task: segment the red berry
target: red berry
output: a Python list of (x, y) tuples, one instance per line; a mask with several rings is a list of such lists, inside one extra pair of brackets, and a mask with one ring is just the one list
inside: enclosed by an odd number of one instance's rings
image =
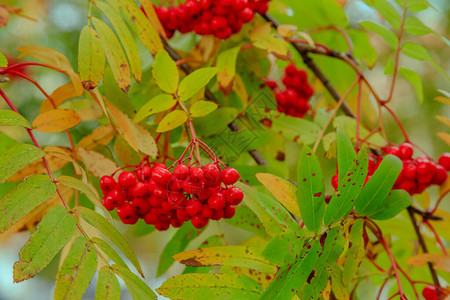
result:
[(217, 189), (213, 188), (207, 187), (209, 188), (203, 188), (201, 192), (198, 195), (198, 199), (203, 202), (203, 201), (208, 199), (216, 190)]
[(149, 199), (149, 203), (152, 208), (160, 208), (163, 202), (163, 199), (155, 196), (153, 194)]
[(286, 96), (287, 103), (291, 104), (296, 103), (299, 97), (298, 93), (294, 89), (290, 88), (287, 88), (285, 92)]
[(332, 185), (336, 190), (338, 187), (338, 174), (335, 174), (332, 178)]
[(402, 174), (403, 172), (404, 177), (410, 180), (414, 180), (416, 176), (416, 166), (415, 164), (406, 162), (403, 167)]
[(136, 182), (136, 176), (131, 172), (126, 172), (128, 171), (120, 173), (118, 180), (119, 185), (125, 188), (128, 188), (134, 186)]
[(231, 187), (225, 191), (225, 196), (227, 203), (231, 204), (232, 205), (237, 205), (242, 201), (244, 196), (242, 191), (240, 188), (236, 187)]
[(211, 22), (211, 26), (214, 31), (218, 31), (222, 30), (228, 26), (228, 23), (226, 18), (221, 16), (216, 16), (212, 18)]
[(221, 172), (222, 180), (222, 182), (226, 185), (231, 185), (235, 183), (236, 183), (239, 178), (239, 174), (237, 170), (233, 168), (227, 168)]
[(389, 148), (385, 151), (386, 155), (392, 154), (390, 155), (393, 155), (399, 157), (399, 148), (395, 146)]
[(143, 218), (146, 224), (153, 225), (160, 221), (159, 220), (158, 215), (152, 210), (143, 217), (145, 218)]
[(176, 216), (177, 214), (177, 218), (183, 221), (187, 221), (191, 219), (191, 216), (187, 213), (185, 209), (177, 209)]
[(160, 187), (155, 187), (153, 191), (153, 195), (152, 196), (159, 198), (163, 200), (165, 200), (166, 199), (168, 194), (166, 190)]
[(199, 14), (201, 12), (201, 8), (199, 3), (197, 1), (193, 0), (189, 0), (185, 2), (185, 7), (188, 12), (191, 16)]
[(155, 167), (152, 173), (152, 179), (157, 183), (164, 186), (168, 185), (172, 177), (172, 175), (170, 171), (164, 168), (160, 167)]
[(190, 179), (194, 181), (199, 182), (203, 180), (204, 176), (203, 170), (201, 168), (197, 167), (191, 167), (190, 170)]
[(136, 176), (139, 181), (143, 181), (147, 180), (152, 177), (151, 176), (152, 170), (150, 166), (143, 166), (143, 167), (136, 169)]
[(204, 206), (203, 204), (200, 214), (201, 216), (207, 219), (210, 219), (213, 215), (213, 211), (209, 206), (205, 204)]
[(136, 199), (135, 197), (132, 203), (132, 204), (135, 210), (138, 215), (142, 216), (148, 213), (149, 212), (151, 207), (149, 202), (146, 199), (138, 197)]
[(157, 15), (161, 22), (163, 23), (169, 20), (169, 8), (164, 6), (160, 6), (162, 7), (158, 7), (156, 10)]
[(153, 166), (153, 169), (160, 168), (167, 169), (166, 165), (164, 163), (158, 162), (159, 163), (155, 163)]
[(143, 197), (148, 195), (148, 191), (147, 184), (146, 184), (142, 182), (137, 182), (130, 190), (132, 196), (137, 197)]
[(176, 179), (182, 180), (186, 179), (189, 175), (189, 168), (188, 166), (183, 164), (178, 164), (174, 169), (173, 174)]
[(286, 75), (291, 76), (295, 76), (297, 73), (297, 69), (294, 64), (292, 64), (288, 65), (285, 69), (285, 71)]
[(100, 187), (102, 190), (104, 194), (106, 194), (110, 191), (114, 189), (117, 185), (117, 184), (113, 177), (109, 176), (102, 176), (100, 182)]
[(101, 202), (105, 208), (109, 211), (112, 211), (115, 207), (116, 206), (112, 205), (111, 201), (110, 196), (106, 196), (101, 199)]
[(176, 212), (176, 207), (173, 206), (173, 205), (166, 201), (163, 201), (161, 206), (164, 211), (169, 212)]
[(221, 220), (219, 219), (223, 218), (224, 214), (224, 210), (223, 209), (219, 209), (217, 210), (213, 210), (213, 216), (210, 218), (213, 220)]
[(125, 192), (121, 189), (119, 188), (117, 188), (108, 193), (108, 198), (107, 200), (109, 205), (111, 205), (115, 207), (122, 205), (125, 201), (126, 200), (126, 196)]
[(198, 195), (202, 194), (202, 193), (204, 189), (203, 183), (198, 181), (194, 181), (191, 179), (189, 179), (183, 183), (183, 189), (186, 193), (195, 195), (199, 196)]
[(214, 182), (219, 178), (220, 178), (220, 171), (218, 167), (216, 165), (212, 164), (208, 164), (204, 166), (203, 165), (202, 171), (203, 169), (203, 175), (205, 180), (207, 181)]
[(225, 197), (221, 192), (217, 192), (215, 193), (214, 193), (209, 197), (208, 202), (209, 207), (216, 210), (222, 209), (226, 206), (226, 202)]
[(154, 225), (155, 229), (159, 231), (163, 231), (167, 230), (170, 226), (170, 221), (166, 221), (168, 222), (159, 222), (155, 224)]
[(212, 2), (209, 0), (200, 0), (199, 4), (200, 4), (201, 9), (205, 11), (209, 11), (212, 5)]
[(422, 290), (422, 294), (425, 299), (426, 300), (438, 300), (439, 298), (435, 287), (431, 285), (428, 285)]
[(223, 218), (229, 219), (233, 217), (234, 216), (236, 211), (235, 212), (235, 207), (231, 205), (229, 205), (225, 207), (223, 211), (224, 211)]
[(206, 226), (208, 222), (208, 219), (204, 218), (203, 217), (199, 215), (196, 215), (192, 217), (191, 222), (194, 227), (198, 229), (200, 229)]
[(202, 209), (202, 205), (200, 201), (194, 199), (190, 199), (192, 200), (187, 201), (185, 209), (188, 215), (189, 214), (190, 216), (194, 216), (198, 214)]
[(180, 208), (184, 208), (186, 204), (186, 198), (184, 194), (175, 192), (170, 192), (168, 196), (168, 203), (173, 206), (173, 207), (178, 209)]
[(248, 0), (235, 0), (233, 4), (233, 9), (236, 11), (240, 11), (247, 7), (248, 7), (249, 3), (248, 4)]
[(411, 158), (413, 154), (413, 149), (411, 145), (412, 144), (407, 143), (403, 143), (403, 144), (399, 146), (399, 155), (402, 160), (404, 160), (411, 159)]
[(450, 153), (444, 153), (439, 157), (438, 164), (444, 167), (447, 172), (450, 171)]
[(226, 27), (222, 29), (215, 32), (216, 37), (220, 39), (225, 39), (229, 38), (232, 34), (232, 29), (230, 27)]
[(254, 15), (254, 13), (252, 9), (247, 7), (248, 8), (244, 8), (239, 14), (239, 16), (242, 22), (245, 23), (249, 22), (253, 19)]
[(436, 170), (433, 175), (432, 183), (435, 184), (440, 185), (444, 183), (447, 178), (448, 175), (446, 170), (445, 169), (442, 165), (437, 165), (436, 168)]
[(182, 190), (183, 184), (184, 182), (180, 180), (173, 178), (172, 179), (169, 184), (169, 190), (175, 192), (181, 192)]
[(138, 220), (139, 219), (135, 211), (135, 209), (131, 203), (126, 202), (117, 208), (117, 213), (119, 217), (124, 224), (135, 224)]
[(234, 2), (234, 0), (219, 0), (219, 5), (226, 7), (232, 6), (232, 5)]
[(276, 81), (268, 79), (266, 79), (265, 82), (268, 87), (273, 90), (274, 88), (275, 90), (278, 86), (278, 83)]
[(416, 183), (415, 185), (414, 181), (407, 180), (400, 183), (399, 182), (398, 189), (402, 189), (409, 193), (411, 195), (415, 193), (416, 187)]
[(172, 218), (170, 219), (170, 223), (174, 228), (178, 228), (182, 226), (183, 225), (183, 221), (177, 218)]

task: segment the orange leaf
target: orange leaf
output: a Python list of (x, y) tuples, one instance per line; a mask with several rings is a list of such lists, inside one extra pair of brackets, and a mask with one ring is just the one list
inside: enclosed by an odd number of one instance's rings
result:
[[(38, 174), (46, 174), (46, 170), (41, 158), (39, 158), (21, 169), (8, 179), (8, 182), (15, 182), (23, 179), (28, 176)], [(58, 170), (65, 166), (68, 162), (66, 160), (46, 154), (45, 157), (47, 161), (49, 169), (52, 171)]]
[(437, 132), (436, 135), (449, 145), (450, 145), (450, 134), (449, 134), (445, 132)]
[(56, 110), (51, 110), (42, 114), (38, 115), (32, 124), (33, 129), (38, 131), (50, 133), (62, 132), (77, 125), (81, 120), (80, 116), (76, 112), (72, 110), (66, 109), (54, 109)]
[[(76, 90), (73, 84), (73, 82), (69, 82), (55, 89), (50, 96), (50, 100), (51, 98), (57, 107), (58, 106), (65, 101), (72, 98), (78, 97), (82, 95), (82, 91), (80, 91)], [(52, 105), (52, 104), (49, 99), (47, 99), (42, 102), (40, 109), (40, 114), (56, 108)]]
[(82, 138), (79, 142), (77, 146), (78, 147), (84, 148), (89, 150), (100, 144), (101, 145), (105, 145), (109, 143), (113, 138), (114, 134), (113, 130), (110, 125), (105, 125), (99, 127), (95, 129), (89, 134)]
[(116, 122), (117, 123), (119, 132), (122, 136), (128, 143), (136, 152), (139, 150), (139, 145), (136, 136), (133, 131), (133, 127), (134, 123), (132, 123), (131, 119), (108, 101), (105, 101), (111, 113), (111, 114)]
[(106, 157), (99, 153), (94, 151), (82, 148), (78, 148), (78, 154), (88, 170), (94, 175), (98, 177), (111, 174), (118, 169), (118, 166), (112, 161)]
[(434, 268), (448, 272), (450, 272), (450, 257), (440, 254), (428, 253), (424, 253), (426, 254), (422, 254), (414, 256), (408, 259), (407, 263), (410, 265), (415, 266), (422, 266), (429, 262), (434, 264)]

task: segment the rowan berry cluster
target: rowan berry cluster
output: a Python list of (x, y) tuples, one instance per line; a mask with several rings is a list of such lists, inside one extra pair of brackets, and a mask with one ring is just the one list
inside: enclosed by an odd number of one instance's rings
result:
[(277, 105), (277, 110), (291, 116), (302, 118), (307, 111), (311, 108), (309, 101), (314, 92), (313, 88), (309, 84), (307, 78), (307, 74), (305, 70), (296, 69), (295, 65), (291, 64), (285, 68), (285, 74), (282, 81), (286, 88), (284, 91), (280, 90), (276, 81), (270, 80), (266, 80), (266, 85), (274, 91), (278, 107)]
[(232, 34), (240, 31), (244, 23), (248, 23), (253, 19), (255, 12), (263, 14), (268, 10), (268, 3), (270, 0), (188, 0), (183, 4), (169, 7), (163, 6), (159, 6), (154, 9), (166, 32), (167, 37), (171, 38), (177, 29), (181, 33), (187, 33), (193, 31), (200, 35), (208, 35), (212, 34), (221, 39), (228, 39)]
[(171, 170), (161, 163), (157, 163), (152, 166), (148, 164), (138, 166), (133, 172), (124, 171), (119, 174), (117, 183), (112, 176), (102, 176), (100, 183), (104, 196), (101, 203), (110, 211), (117, 207), (117, 213), (122, 222), (126, 224), (134, 224), (141, 218), (148, 224), (154, 225), (156, 229), (160, 231), (166, 230), (171, 226), (178, 228), (186, 221), (190, 220), (194, 227), (201, 228), (207, 225), (209, 219), (216, 220), (223, 218), (232, 218), (235, 213), (235, 206), (243, 200), (243, 193), (240, 188), (231, 186), (240, 178), (237, 170), (233, 168), (220, 169), (218, 164), (207, 164), (201, 168), (180, 163)]
[[(410, 143), (404, 143), (399, 146), (395, 146), (384, 148), (385, 155), (394, 155), (401, 159), (403, 163), (403, 167), (392, 189), (402, 189), (408, 192), (410, 195), (422, 193), (425, 189), (431, 185), (442, 185), (448, 176), (447, 172), (450, 171), (450, 153), (444, 153), (439, 159), (437, 163), (425, 156), (414, 158), (412, 158), (414, 151)], [(384, 157), (375, 157), (370, 156), (369, 159), (368, 175), (364, 183), (366, 183), (377, 169), (383, 158)], [(338, 185), (338, 176), (337, 174), (332, 177), (332, 186), (336, 189)]]

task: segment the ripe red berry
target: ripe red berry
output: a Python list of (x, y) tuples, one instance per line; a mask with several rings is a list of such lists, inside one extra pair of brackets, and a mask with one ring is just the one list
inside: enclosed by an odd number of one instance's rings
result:
[(126, 198), (126, 194), (125, 193), (122, 189), (118, 188), (116, 188), (108, 193), (108, 199), (105, 201), (108, 201), (108, 204), (113, 206), (114, 207), (120, 206), (121, 205), (125, 202)]
[(115, 207), (116, 206), (112, 205), (112, 202), (110, 198), (112, 197), (108, 196), (105, 196), (107, 197), (103, 197), (101, 200), (102, 205), (109, 211), (112, 211)]
[(117, 184), (113, 177), (109, 176), (102, 176), (100, 182), (100, 187), (102, 190), (104, 194), (106, 194), (110, 191), (114, 189), (117, 185)]
[(217, 192), (215, 193), (214, 193), (209, 197), (208, 202), (209, 207), (216, 210), (222, 209), (226, 206), (226, 202), (225, 197), (222, 192)]
[(166, 165), (164, 163), (158, 162), (159, 163), (155, 163), (153, 166), (153, 169), (160, 168), (167, 169)]
[(239, 18), (240, 18), (242, 22), (246, 23), (251, 21), (253, 19), (254, 15), (254, 13), (252, 9), (247, 7), (248, 8), (244, 8), (239, 14)]
[(139, 219), (135, 211), (135, 209), (131, 203), (126, 202), (117, 208), (117, 213), (119, 217), (124, 224), (135, 224), (138, 220)]
[(187, 221), (191, 219), (191, 216), (187, 213), (185, 209), (184, 208), (182, 209), (177, 209), (177, 210), (176, 214), (178, 219), (183, 221)]
[(154, 225), (155, 229), (157, 229), (159, 231), (163, 231), (167, 230), (170, 226), (170, 221), (166, 221), (168, 222), (159, 222), (155, 224)]
[(189, 214), (190, 216), (194, 216), (198, 214), (202, 209), (202, 205), (200, 201), (193, 199), (189, 199), (191, 200), (187, 201), (185, 209), (188, 215)]
[(247, 7), (248, 7), (249, 3), (248, 4), (248, 0), (235, 0), (233, 4), (233, 10), (238, 11), (240, 11)]
[(403, 143), (403, 144), (399, 146), (399, 156), (402, 160), (406, 160), (411, 158), (413, 154), (413, 149), (411, 145), (412, 144), (407, 143)]
[(152, 173), (152, 179), (157, 183), (164, 186), (168, 185), (172, 177), (172, 173), (168, 170), (164, 168), (160, 167), (155, 167)]
[(216, 37), (221, 39), (225, 39), (229, 38), (232, 34), (232, 29), (230, 27), (226, 27), (224, 28), (219, 30), (215, 32)]
[(205, 204), (206, 205), (203, 205), (201, 210), (200, 213), (201, 216), (207, 219), (210, 219), (213, 215), (213, 211), (209, 206)]
[(404, 177), (410, 180), (414, 180), (416, 176), (416, 165), (412, 163), (408, 162), (406, 164), (405, 162), (402, 170), (402, 174), (403, 172)]
[(148, 198), (149, 203), (152, 208), (160, 208), (163, 202), (163, 199), (155, 196), (156, 195), (153, 195), (149, 198)]
[(225, 207), (223, 211), (224, 211), (223, 219), (224, 218), (229, 219), (233, 217), (234, 216), (236, 211), (235, 212), (235, 207), (231, 205), (229, 205)]
[(173, 174), (176, 179), (182, 180), (186, 179), (189, 175), (189, 168), (188, 166), (183, 164), (178, 164), (174, 169)]
[(143, 166), (141, 167), (136, 169), (136, 176), (139, 181), (143, 181), (147, 180), (152, 177), (151, 176), (152, 170), (150, 166)]
[(156, 224), (159, 220), (158, 215), (152, 210), (146, 214), (143, 218), (146, 224), (152, 225)]
[(450, 153), (444, 153), (439, 157), (438, 164), (444, 167), (447, 172), (450, 171)]
[(178, 209), (180, 208), (184, 208), (186, 204), (186, 198), (184, 194), (175, 192), (170, 192), (168, 196), (168, 203), (172, 205), (174, 207)]
[(221, 172), (222, 182), (227, 185), (231, 185), (235, 183), (236, 183), (239, 178), (239, 174), (237, 170), (233, 168), (227, 168)]
[(285, 71), (286, 75), (291, 76), (295, 76), (297, 73), (297, 69), (294, 64), (292, 64), (288, 65), (285, 69)]
[(225, 196), (227, 203), (231, 204), (232, 205), (237, 205), (242, 201), (244, 196), (242, 191), (240, 188), (236, 187), (231, 187), (225, 191)]
[(332, 178), (332, 185), (336, 190), (338, 187), (338, 176), (336, 173)]
[(149, 212), (151, 207), (149, 202), (144, 198), (136, 197), (132, 202), (132, 206), (134, 207), (135, 211), (138, 215), (142, 216), (148, 213)]
[(204, 166), (203, 166), (202, 170), (203, 170), (204, 179), (207, 181), (214, 182), (219, 178), (220, 178), (220, 171), (218, 167), (216, 165), (212, 164), (208, 164)]
[(132, 172), (128, 172), (126, 171), (119, 174), (118, 181), (119, 185), (125, 188), (128, 188), (134, 186), (136, 182), (136, 177)]
[(440, 185), (444, 183), (447, 178), (448, 175), (446, 170), (445, 169), (442, 165), (437, 165), (436, 168), (436, 170), (433, 175), (432, 183), (435, 184)]
[(204, 218), (203, 217), (199, 215), (196, 215), (192, 217), (191, 222), (194, 227), (198, 229), (200, 229), (206, 226), (208, 222), (208, 219)]
[(178, 228), (182, 226), (183, 225), (183, 221), (177, 218), (172, 218), (170, 219), (170, 223), (174, 228)]
[(399, 157), (399, 148), (395, 146), (389, 148), (385, 151), (386, 155), (392, 154), (390, 155), (393, 155)]
[(155, 187), (153, 191), (153, 197), (156, 197), (163, 200), (167, 198), (168, 193), (167, 190), (160, 187)]
[(210, 218), (213, 220), (219, 220), (223, 218), (224, 214), (224, 210), (223, 209), (219, 209), (217, 210), (213, 210), (213, 216)]
[(425, 299), (426, 300), (438, 300), (439, 298), (435, 287), (431, 285), (428, 285), (422, 290), (422, 294)]
[(274, 80), (266, 79), (266, 81), (265, 82), (268, 87), (273, 90), (274, 89), (276, 89), (278, 87), (278, 83), (275, 81)]
[(142, 182), (137, 182), (130, 190), (132, 196), (137, 197), (143, 197), (148, 195), (148, 191), (147, 184)]
[(197, 1), (193, 0), (189, 0), (185, 2), (185, 7), (188, 12), (191, 16), (199, 14), (201, 12), (201, 8), (199, 3)]
[(190, 179), (195, 181), (198, 182), (202, 181), (204, 177), (204, 174), (202, 169), (198, 167), (191, 167), (190, 170)]
[(202, 193), (204, 189), (203, 183), (199, 181), (195, 181), (191, 179), (189, 179), (183, 183), (183, 189), (186, 193), (195, 195), (199, 196), (198, 195), (202, 194)]
[(228, 26), (228, 23), (226, 18), (221, 16), (216, 16), (212, 18), (211, 22), (211, 26), (214, 31), (218, 31), (222, 30)]

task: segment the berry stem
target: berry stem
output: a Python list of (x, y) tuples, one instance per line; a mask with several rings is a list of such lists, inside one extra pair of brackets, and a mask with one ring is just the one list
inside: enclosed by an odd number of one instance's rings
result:
[(40, 63), (28, 62), (24, 63), (21, 63), (12, 65), (2, 69), (0, 67), (0, 74), (4, 74), (8, 73), (12, 70), (25, 66), (41, 66), (47, 68), (52, 69), (66, 75), (67, 76), (69, 76), (67, 72), (61, 69), (48, 65)]
[(443, 243), (440, 237), (437, 233), (435, 229), (431, 224), (429, 221), (424, 219), (422, 222), (431, 230), (444, 255), (448, 256), (448, 252), (447, 252)]

